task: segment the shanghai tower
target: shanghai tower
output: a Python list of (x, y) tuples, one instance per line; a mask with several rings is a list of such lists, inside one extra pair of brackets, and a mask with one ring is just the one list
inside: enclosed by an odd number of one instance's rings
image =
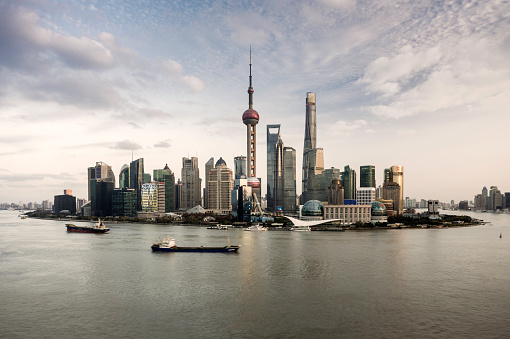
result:
[(308, 91), (306, 99), (306, 109), (305, 132), (303, 155), (302, 188), (302, 204), (311, 199), (313, 194), (309, 194), (309, 189), (311, 191), (315, 189), (315, 172), (314, 170), (317, 165), (316, 136), (316, 102), (315, 93)]

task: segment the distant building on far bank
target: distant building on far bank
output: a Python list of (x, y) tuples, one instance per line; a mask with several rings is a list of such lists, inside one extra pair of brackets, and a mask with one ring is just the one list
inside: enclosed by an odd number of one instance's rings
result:
[(54, 199), (53, 210), (55, 214), (59, 214), (63, 213), (72, 215), (76, 214), (76, 197), (73, 196), (69, 194), (64, 194), (62, 195), (58, 195), (54, 196)]

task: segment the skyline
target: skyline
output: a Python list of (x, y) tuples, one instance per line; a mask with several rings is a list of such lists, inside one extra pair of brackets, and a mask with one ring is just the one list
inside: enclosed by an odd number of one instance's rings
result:
[[(339, 0), (241, 3), (215, 2), (153, 2), (143, 5), (136, 1), (116, 2), (0, 0), (0, 113), (3, 125), (0, 155), (0, 202), (43, 201), (70, 188), (79, 199), (87, 196), (87, 168), (102, 160), (112, 167), (117, 179), (122, 165), (143, 157), (146, 174), (167, 165), (180, 178), (182, 157), (197, 156), (201, 174), (209, 157), (223, 158), (232, 170), (234, 156), (246, 155), (246, 132), (241, 117), (246, 108), (250, 43), (252, 48), (254, 108), (260, 114), (257, 148), (266, 150), (265, 126), (279, 123), (284, 144), (297, 150), (297, 190), (300, 195), (306, 92), (317, 93), (317, 147), (323, 148), (325, 168), (350, 166), (359, 173), (360, 166), (375, 165), (377, 186), (383, 183), (383, 170), (394, 165), (404, 166), (404, 196), (419, 199), (470, 200), (485, 186), (498, 186), (503, 192), (510, 191), (504, 138), (510, 118), (506, 111), (510, 103), (510, 1), (421, 3)], [(266, 153), (259, 151), (256, 176), (262, 178), (262, 194), (266, 194)]]

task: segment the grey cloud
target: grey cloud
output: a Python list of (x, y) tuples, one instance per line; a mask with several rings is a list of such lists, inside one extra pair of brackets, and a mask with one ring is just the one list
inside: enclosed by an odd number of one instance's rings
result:
[(170, 148), (171, 146), (170, 142), (167, 140), (162, 140), (164, 141), (160, 141), (154, 145), (154, 147), (161, 148)]
[(37, 69), (40, 63), (51, 64), (52, 56), (56, 56), (61, 61), (72, 67), (90, 69), (102, 69), (112, 67), (115, 61), (111, 51), (98, 41), (85, 37), (76, 37), (58, 33), (46, 28), (39, 26), (39, 18), (37, 14), (14, 4), (3, 2), (0, 6), (0, 43), (2, 47), (0, 51), (0, 64), (10, 67), (23, 68), (27, 67)]
[(18, 173), (14, 173), (0, 174), (0, 181), (18, 182), (33, 181), (39, 181), (47, 179), (68, 180), (72, 180), (76, 179), (75, 176), (65, 172), (59, 174), (39, 173), (26, 174)]
[(128, 140), (124, 140), (124, 141), (117, 142), (116, 144), (110, 147), (110, 148), (114, 149), (125, 150), (137, 150), (142, 149), (142, 146), (137, 143)]

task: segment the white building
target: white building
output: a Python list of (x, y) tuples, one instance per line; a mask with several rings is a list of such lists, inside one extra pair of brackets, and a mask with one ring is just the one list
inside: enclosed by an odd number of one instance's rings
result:
[(356, 197), (357, 205), (369, 205), (376, 200), (376, 189), (372, 187), (361, 187), (357, 189)]
[(371, 215), (372, 205), (324, 205), (324, 220), (333, 219), (342, 219), (341, 224), (346, 225), (353, 224), (359, 221), (365, 223), (371, 222)]

